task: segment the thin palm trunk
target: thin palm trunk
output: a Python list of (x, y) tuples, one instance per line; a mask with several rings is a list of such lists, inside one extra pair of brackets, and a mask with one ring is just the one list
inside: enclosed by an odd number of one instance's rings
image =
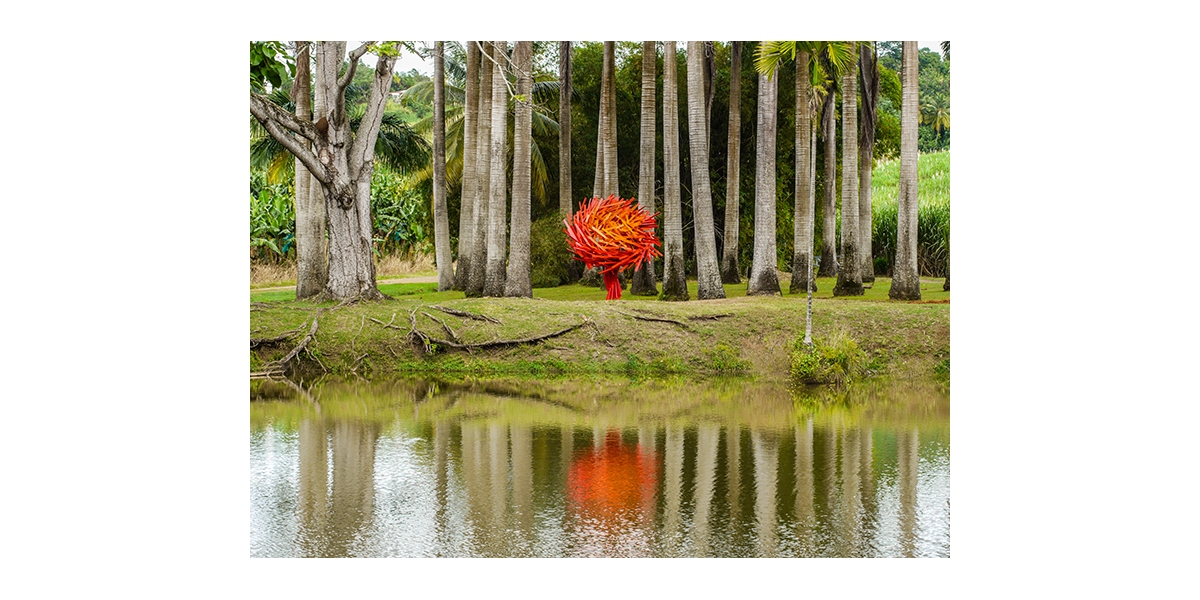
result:
[(487, 260), (483, 296), (496, 297), (503, 295), (506, 272), (506, 217), (507, 175), (505, 162), (507, 141), (507, 100), (504, 71), (501, 66), (505, 60), (507, 41), (495, 41), (493, 46), (492, 83), (490, 166), (490, 190), (487, 225)]
[(900, 300), (917, 300), (921, 299), (919, 274), (917, 268), (918, 185), (917, 175), (919, 103), (917, 45), (916, 41), (904, 41), (902, 47), (902, 67), (901, 74), (902, 86), (900, 172), (897, 218), (897, 241), (892, 284), (888, 294), (890, 298)]
[(747, 289), (747, 295), (780, 295), (780, 289), (776, 266), (777, 261), (776, 242), (776, 154), (778, 70), (769, 75), (760, 74), (758, 78), (757, 129), (754, 240), (754, 251)]
[(792, 275), (788, 294), (796, 294), (806, 290), (813, 275), (812, 256), (814, 217), (810, 199), (812, 188), (810, 164), (812, 157), (811, 152), (811, 109), (809, 98), (811, 84), (809, 66), (809, 52), (799, 51), (796, 60), (795, 95), (795, 195)]
[[(812, 322), (813, 294), (817, 288), (811, 265), (807, 271), (808, 275), (807, 294), (806, 326), (804, 344), (812, 346)], [(810, 133), (810, 145), (809, 178), (810, 182), (815, 182), (816, 174), (816, 124), (810, 121), (809, 127)], [(808, 205), (810, 217), (810, 225), (809, 229), (810, 243), (808, 247), (811, 251), (815, 242), (815, 185), (810, 185), (808, 196)]]
[[(640, 143), (638, 205), (651, 214), (655, 214), (655, 127), (656, 47), (654, 41), (644, 41), (642, 59)], [(653, 259), (643, 264), (635, 271), (630, 288), (631, 295), (654, 296), (658, 293), (654, 273)]]
[(679, 121), (676, 41), (665, 41), (664, 46), (663, 119), (664, 155), (664, 281), (661, 299), (673, 301), (689, 301), (690, 295), (687, 287), (684, 266), (681, 201), (680, 192)]
[(573, 205), (571, 171), (572, 167), (571, 146), (571, 42), (563, 40), (560, 44), (559, 65), (559, 194), (560, 211), (565, 218), (569, 218), (573, 210)]
[(725, 298), (725, 293), (720, 278), (715, 243), (715, 232), (711, 194), (708, 154), (707, 126), (704, 102), (703, 78), (704, 44), (700, 42), (688, 41), (688, 110), (690, 161), (692, 169), (694, 232), (697, 262), (698, 300)]
[(860, 50), (860, 80), (862, 87), (862, 96), (859, 144), (859, 231), (860, 275), (863, 283), (872, 283), (875, 279), (872, 240), (873, 231), (872, 210), (872, 170), (876, 131), (877, 109), (880, 77), (874, 43), (862, 43)]
[(823, 110), (823, 134), (825, 142), (824, 155), (825, 172), (824, 181), (823, 222), (821, 253), (817, 277), (832, 277), (837, 275), (838, 267), (836, 252), (836, 230), (837, 226), (836, 203), (836, 116), (835, 90), (830, 89), (825, 99)]
[(517, 41), (514, 48), (513, 60), (517, 73), (517, 85), (516, 92), (521, 98), (515, 101), (513, 152), (514, 152), (510, 252), (507, 269), (504, 296), (532, 298), (530, 252), (530, 188), (532, 117), (531, 91), (532, 87), (532, 41)]
[(605, 134), (604, 179), (604, 190), (605, 196), (612, 195), (620, 196), (618, 176), (617, 135), (617, 127), (615, 91), (616, 86), (615, 75), (616, 70), (615, 59), (615, 42), (605, 42), (604, 48), (605, 62), (608, 66), (605, 83), (607, 87), (603, 97), (607, 114)]
[(487, 257), (488, 213), (490, 198), (491, 165), (490, 152), (492, 129), (491, 111), (492, 107), (492, 97), (493, 63), (491, 59), (491, 42), (480, 42), (480, 77), (479, 94), (476, 117), (476, 171), (475, 210), (472, 222), (473, 239), (471, 252), (470, 269), (465, 294), (470, 297), (477, 297), (483, 294)]
[(444, 291), (451, 289), (453, 282), (453, 268), (451, 259), (446, 197), (445, 128), (444, 65), (444, 42), (436, 40), (434, 50), (434, 121), (433, 125), (434, 157), (434, 176), (433, 193), (434, 197), (435, 259), (438, 275), (438, 291)]
[(860, 295), (864, 293), (860, 270), (861, 264), (858, 252), (859, 226), (858, 221), (859, 204), (858, 199), (858, 177), (857, 78), (857, 62), (853, 61), (843, 77), (843, 121), (842, 144), (843, 149), (842, 164), (842, 255), (843, 259), (834, 290), (834, 296)]
[[(324, 198), (319, 191), (320, 187), (299, 158), (294, 158), (294, 179), (296, 222), (295, 233), (297, 260), (296, 298), (301, 299), (317, 295), (323, 291), (327, 280), (327, 258)], [(296, 44), (296, 74), (292, 90), (297, 119), (311, 124), (313, 111), (312, 100), (310, 96), (312, 88), (310, 66), (311, 43), (299, 40)]]
[(473, 41), (467, 41), (467, 61), (465, 91), (465, 103), (463, 109), (463, 161), (458, 238), (459, 242), (457, 267), (455, 277), (454, 290), (466, 290), (474, 253), (474, 246), (476, 229), (475, 222), (478, 188), (477, 158), (478, 148), (479, 71), (480, 53), (478, 45)]
[(727, 167), (726, 204), (724, 228), (724, 242), (721, 266), (721, 278), (723, 283), (740, 283), (740, 268), (738, 262), (740, 204), (740, 124), (741, 117), (740, 102), (740, 75), (742, 42), (734, 41), (731, 48), (731, 60)]

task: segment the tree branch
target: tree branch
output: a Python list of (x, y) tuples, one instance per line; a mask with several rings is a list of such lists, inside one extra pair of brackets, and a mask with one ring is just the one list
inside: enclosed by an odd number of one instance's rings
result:
[(350, 153), (350, 169), (354, 177), (361, 178), (366, 174), (361, 171), (368, 170), (373, 164), (375, 147), (386, 106), (388, 89), (392, 80), (392, 70), (396, 61), (395, 56), (379, 56), (366, 110), (355, 136)]
[(350, 52), (349, 59), (349, 64), (347, 70), (337, 82), (338, 92), (341, 95), (353, 80), (359, 59), (367, 52), (369, 46), (375, 42), (364, 42), (361, 46)]
[(289, 132), (294, 132), (310, 140), (316, 140), (318, 136), (314, 127), (252, 92), (250, 99), (250, 109), (253, 116), (259, 121), (272, 137), (302, 162), (309, 171), (324, 184), (329, 184), (332, 180), (325, 167), (314, 153)]

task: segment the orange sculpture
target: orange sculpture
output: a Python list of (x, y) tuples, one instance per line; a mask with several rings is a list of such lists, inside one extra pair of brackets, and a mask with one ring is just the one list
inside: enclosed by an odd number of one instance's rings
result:
[(606, 198), (597, 197), (583, 202), (577, 212), (568, 220), (563, 221), (570, 248), (577, 258), (588, 268), (599, 267), (607, 290), (606, 300), (615, 300), (621, 298), (621, 288), (618, 277), (620, 271), (628, 267), (638, 268), (641, 264), (663, 254), (656, 248), (661, 244), (655, 234), (656, 217), (640, 207), (634, 198), (622, 199), (613, 194)]

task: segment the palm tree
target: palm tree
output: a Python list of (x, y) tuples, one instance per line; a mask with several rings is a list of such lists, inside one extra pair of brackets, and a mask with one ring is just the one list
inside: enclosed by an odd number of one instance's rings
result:
[(740, 122), (741, 118), (740, 103), (740, 76), (742, 41), (733, 41), (731, 48), (731, 60), (728, 139), (726, 206), (724, 230), (724, 244), (721, 265), (721, 278), (723, 283), (740, 283), (740, 269), (738, 263), (740, 192)]
[(902, 85), (900, 175), (897, 216), (897, 243), (892, 282), (888, 297), (898, 300), (917, 300), (921, 299), (919, 275), (916, 262), (918, 213), (917, 194), (918, 190), (917, 169), (917, 133), (919, 112), (917, 41), (904, 41), (902, 47), (902, 66), (901, 75)]
[(491, 164), (490, 151), (492, 132), (492, 91), (493, 77), (492, 42), (475, 42), (480, 47), (480, 80), (476, 132), (476, 181), (475, 208), (471, 230), (474, 235), (467, 285), (464, 291), (467, 296), (474, 297), (483, 295), (487, 256), (488, 232), (488, 214), (490, 202)]
[(459, 290), (467, 289), (469, 275), (474, 254), (476, 199), (478, 191), (477, 174), (479, 85), (479, 73), (480, 53), (478, 45), (474, 41), (469, 41), (466, 48), (467, 56), (465, 91), (465, 104), (463, 112), (462, 181), (460, 188), (459, 247), (457, 268), (455, 276), (454, 289)]
[(448, 291), (453, 286), (453, 270), (451, 258), (446, 200), (445, 129), (444, 68), (443, 64), (444, 52), (443, 42), (436, 40), (434, 48), (434, 82), (435, 88), (433, 141), (434, 149), (434, 179), (433, 194), (434, 198), (435, 252), (435, 261), (438, 273), (438, 291)]
[(688, 41), (688, 114), (690, 153), (690, 161), (692, 168), (694, 229), (697, 264), (698, 286), (698, 300), (724, 298), (725, 293), (721, 283), (715, 245), (715, 235), (708, 163), (708, 149), (706, 111), (704, 104), (703, 74), (704, 42)]
[(572, 165), (571, 148), (571, 41), (566, 41), (560, 42), (559, 65), (559, 191), (560, 212), (566, 218), (571, 216), (573, 202), (571, 172)]
[(680, 196), (680, 164), (679, 153), (677, 55), (675, 41), (664, 41), (663, 121), (664, 153), (664, 281), (661, 299), (672, 301), (689, 301), (690, 295), (687, 287), (684, 266), (681, 201)]
[(505, 165), (507, 136), (507, 101), (505, 76), (502, 65), (506, 58), (507, 41), (495, 41), (492, 50), (493, 54), (492, 69), (492, 125), (490, 151), (490, 194), (488, 203), (486, 267), (483, 296), (498, 297), (503, 295), (506, 272), (506, 218), (507, 174)]
[(775, 204), (776, 182), (776, 135), (778, 70), (771, 73), (759, 74), (758, 79), (756, 179), (755, 190), (754, 252), (746, 295), (780, 295), (780, 290), (776, 268), (776, 211)]
[[(296, 298), (301, 299), (317, 295), (324, 289), (327, 279), (327, 258), (324, 198), (314, 180), (299, 158), (293, 157), (296, 222), (295, 230), (297, 258)], [(305, 122), (312, 122), (310, 59), (311, 45), (306, 41), (296, 41), (296, 75), (292, 88), (292, 98), (295, 103), (295, 113), (297, 118)], [(284, 156), (285, 152), (280, 145), (279, 156)]]
[(859, 228), (858, 223), (858, 160), (857, 101), (857, 61), (844, 74), (842, 80), (843, 103), (842, 166), (842, 249), (843, 263), (839, 270), (837, 282), (833, 292), (835, 296), (854, 295), (862, 295), (864, 291), (862, 284), (858, 251)]
[[(651, 214), (655, 214), (655, 117), (656, 49), (654, 41), (643, 41), (642, 56), (641, 109), (639, 171), (639, 188), (638, 193), (639, 205)], [(631, 294), (645, 296), (654, 296), (658, 294), (654, 273), (653, 259), (639, 267), (634, 274), (630, 289)]]
[(513, 141), (514, 151), (512, 196), (511, 245), (506, 277), (504, 296), (532, 298), (530, 254), (530, 181), (532, 130), (532, 41), (517, 41), (514, 48), (513, 60), (517, 78), (515, 117)]
[(825, 160), (822, 247), (821, 259), (818, 268), (817, 277), (831, 277), (837, 275), (838, 267), (836, 251), (836, 113), (835, 91), (831, 86), (823, 104), (823, 126), (822, 133), (825, 144), (824, 154)]
[(872, 172), (880, 77), (874, 42), (865, 42), (860, 45), (859, 67), (862, 90), (861, 118), (859, 137), (859, 232), (860, 274), (863, 284), (875, 281), (872, 242)]
[(813, 161), (812, 150), (813, 129), (810, 96), (812, 87), (811, 82), (810, 54), (807, 49), (798, 49), (795, 82), (795, 162), (794, 253), (792, 263), (792, 277), (789, 288), (789, 294), (810, 290), (813, 283), (813, 273), (812, 256), (814, 217), (812, 172), (810, 166)]
[(615, 101), (615, 42), (606, 40), (603, 44), (603, 63), (602, 67), (597, 140), (596, 167), (593, 189), (593, 197), (606, 197), (611, 194), (619, 195), (618, 187), (617, 168)]

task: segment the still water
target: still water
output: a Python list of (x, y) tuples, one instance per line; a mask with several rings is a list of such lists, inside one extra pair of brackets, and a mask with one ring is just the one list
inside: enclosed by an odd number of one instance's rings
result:
[(949, 386), (933, 382), (864, 386), (797, 398), (782, 385), (735, 381), (695, 383), (629, 382), (438, 382), (409, 380), (384, 383), (327, 382), (304, 391), (269, 382), (252, 382), (250, 446), (250, 555), (256, 557), (710, 557), (949, 557), (950, 550)]

